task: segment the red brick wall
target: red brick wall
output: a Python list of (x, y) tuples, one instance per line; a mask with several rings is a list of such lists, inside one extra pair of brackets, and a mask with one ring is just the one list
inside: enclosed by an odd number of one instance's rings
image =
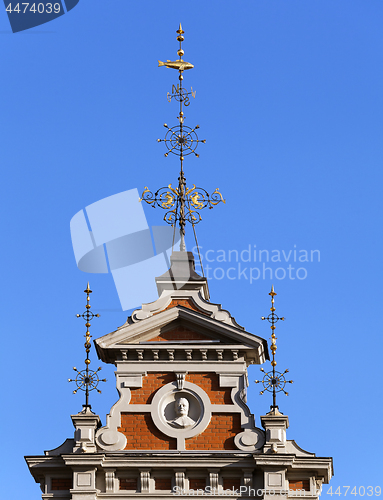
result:
[(183, 340), (211, 340), (211, 337), (206, 336), (188, 329), (182, 326), (178, 327), (162, 333), (158, 336), (154, 338), (149, 341), (169, 341), (176, 340), (174, 341)]
[[(190, 373), (186, 375), (186, 380), (197, 385), (207, 392), (212, 403), (215, 404), (232, 404), (231, 397), (231, 388), (225, 388), (221, 389), (219, 386), (219, 376), (214, 373)], [(156, 390), (165, 385), (175, 380), (175, 373), (149, 373), (146, 377), (143, 378), (143, 386), (140, 388), (131, 388), (131, 395), (132, 393), (130, 404), (150, 404)]]
[(175, 380), (176, 378), (174, 373), (148, 373), (147, 377), (143, 377), (143, 384), (142, 388), (131, 388), (131, 399), (130, 404), (149, 404), (153, 397), (156, 390), (165, 385)]
[(241, 431), (240, 414), (232, 414), (216, 413), (212, 415), (210, 424), (203, 433), (195, 437), (186, 440), (185, 444), (186, 450), (196, 450), (200, 449), (205, 450), (233, 450), (237, 449), (234, 443), (234, 436)]
[(310, 485), (309, 480), (289, 480), (289, 490), (295, 490), (293, 491), (300, 490), (304, 490), (309, 491), (310, 489)]
[(169, 478), (155, 478), (157, 477), (154, 478), (155, 484), (155, 489), (158, 490), (171, 490), (172, 488), (172, 480), (169, 476)]
[(193, 383), (197, 385), (203, 389), (208, 395), (213, 405), (214, 404), (232, 404), (231, 397), (231, 388), (225, 388), (221, 389), (219, 386), (219, 376), (214, 373), (188, 373), (186, 376), (186, 381)]
[(163, 310), (156, 313), (154, 314), (160, 314), (158, 313), (172, 308), (178, 306), (182, 306), (193, 310), (199, 312), (208, 316), (210, 316), (210, 314), (200, 310), (193, 302), (191, 299), (174, 299), (176, 300), (172, 300), (170, 304), (164, 309)]
[(72, 478), (52, 478), (51, 481), (51, 490), (53, 491), (64, 490), (68, 490), (73, 488), (73, 482)]
[(195, 490), (199, 489), (204, 490), (206, 486), (206, 478), (189, 478), (189, 488)]
[(176, 449), (176, 439), (165, 436), (154, 424), (149, 413), (133, 413), (121, 412), (121, 426), (117, 430), (125, 435), (127, 439), (127, 444), (125, 449), (165, 450), (169, 450)]
[[(118, 430), (127, 437), (127, 444), (126, 449), (167, 450), (176, 449), (176, 439), (168, 437), (158, 430), (154, 424), (149, 413), (134, 413), (122, 412), (121, 417), (121, 426)], [(186, 449), (194, 449), (235, 450), (234, 436), (241, 431), (240, 418), (238, 414), (221, 414), (212, 414), (211, 421), (207, 429), (200, 435), (186, 440)], [(219, 388), (219, 375), (212, 373), (190, 373), (186, 375), (186, 380), (197, 385), (207, 392), (212, 404), (232, 404), (231, 397), (231, 388)], [(143, 386), (139, 388), (132, 388), (131, 404), (149, 404), (152, 400), (155, 392), (166, 384), (175, 380), (175, 373), (149, 373), (143, 380)]]
[(136, 491), (137, 489), (137, 479), (135, 478), (121, 478), (119, 481), (119, 489), (122, 490), (132, 490)]
[(228, 490), (226, 489), (235, 490), (239, 490), (241, 485), (241, 479), (239, 478), (231, 477), (233, 478), (227, 477), (223, 477), (222, 482), (223, 480), (223, 489)]

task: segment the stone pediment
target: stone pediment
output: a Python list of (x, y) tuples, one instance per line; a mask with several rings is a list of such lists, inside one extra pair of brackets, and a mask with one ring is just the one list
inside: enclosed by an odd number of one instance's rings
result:
[[(135, 360), (164, 359), (161, 351), (194, 349), (198, 355), (189, 354), (187, 359), (205, 359), (205, 354), (201, 351), (211, 351), (234, 350), (241, 351), (249, 363), (263, 363), (268, 357), (267, 344), (265, 340), (250, 333), (241, 328), (232, 325), (183, 306), (178, 305), (159, 312), (137, 322), (129, 321), (115, 331), (95, 340), (96, 349), (100, 358), (105, 362), (115, 362), (119, 360), (126, 360), (129, 351), (134, 352), (134, 356), (130, 355), (128, 359)], [(224, 354), (216, 353), (217, 360), (225, 359)], [(207, 353), (206, 359), (213, 359)], [(170, 355), (170, 360), (175, 359)]]
[(140, 308), (135, 310), (124, 325), (95, 341), (96, 348), (101, 361), (113, 363), (120, 361), (144, 362), (189, 361), (197, 362), (202, 361), (220, 362), (225, 361), (238, 361), (261, 364), (268, 358), (267, 341), (248, 332), (236, 322), (233, 316), (219, 304), (208, 301), (209, 293), (206, 278), (200, 276), (195, 272), (193, 255), (189, 252), (173, 252), (171, 259), (171, 268), (163, 275), (155, 279), (160, 296), (156, 301), (145, 304)]
[(244, 328), (237, 323), (232, 315), (219, 304), (212, 303), (204, 299), (199, 290), (180, 290), (170, 292), (164, 291), (156, 301), (147, 304), (143, 304), (141, 308), (134, 311), (128, 321), (135, 323), (146, 319), (163, 311), (176, 307), (182, 307), (193, 310), (199, 313), (217, 320), (232, 326), (236, 328), (244, 330)]
[(181, 325), (177, 326), (170, 325), (170, 328), (163, 328), (158, 336), (152, 338), (148, 341), (149, 343), (160, 342), (196, 342), (205, 341), (209, 342), (214, 340), (220, 343), (220, 341), (206, 334), (200, 333), (188, 328)]

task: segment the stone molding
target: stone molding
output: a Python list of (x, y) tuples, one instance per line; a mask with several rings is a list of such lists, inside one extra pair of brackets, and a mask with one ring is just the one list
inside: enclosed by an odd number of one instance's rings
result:
[[(263, 339), (227, 323), (219, 321), (198, 313), (191, 309), (174, 307), (163, 311), (159, 314), (153, 315), (145, 320), (135, 323), (126, 323), (115, 331), (95, 340), (95, 344), (98, 355), (105, 362), (114, 363), (120, 360), (128, 359), (130, 349), (141, 350), (148, 349), (160, 350), (169, 347), (180, 349), (221, 349), (226, 345), (231, 349), (230, 358), (234, 360), (236, 356), (235, 351), (241, 350), (245, 354), (246, 362), (261, 364), (268, 358), (268, 351), (267, 342)], [(158, 336), (164, 328), (169, 329), (173, 324), (187, 327), (197, 332), (210, 336), (212, 341), (198, 341), (178, 342), (172, 341), (150, 342), (152, 338)], [(213, 343), (213, 339), (219, 340), (220, 344)]]
[[(174, 494), (166, 494), (154, 490), (152, 477), (159, 469), (172, 475), (175, 482), (175, 473), (185, 471), (185, 485), (188, 489), (188, 478), (205, 476), (208, 484), (212, 473), (212, 483), (220, 487), (221, 479), (224, 475), (241, 476), (244, 485), (257, 489), (265, 487), (263, 483), (265, 474), (278, 472), (285, 470), (285, 481), (288, 488), (288, 481), (297, 478), (310, 480), (310, 491), (304, 496), (310, 500), (318, 500), (318, 492), (323, 483), (328, 483), (332, 476), (332, 459), (324, 457), (298, 457), (293, 454), (257, 454), (240, 451), (176, 451), (178, 450), (144, 453), (140, 452), (85, 454), (68, 454), (61, 457), (39, 456), (25, 457), (31, 472), (36, 481), (43, 485), (48, 484), (44, 498), (61, 497), (54, 492), (50, 493), (49, 488), (51, 475), (66, 477), (74, 472), (89, 472), (96, 469), (96, 489), (71, 490), (74, 499), (123, 498), (137, 496), (137, 492), (133, 491), (118, 492), (118, 471), (130, 471), (135, 473), (139, 476), (138, 487), (140, 492), (139, 496), (144, 500), (152, 500), (160, 497), (167, 500), (174, 498)], [(115, 475), (115, 492), (106, 492), (106, 484), (99, 490), (106, 472), (110, 473), (113, 469), (117, 471)], [(149, 489), (144, 492), (140, 490), (140, 472), (147, 472), (146, 478)], [(253, 474), (255, 470), (262, 471), (262, 483), (258, 483)], [(288, 495), (296, 499), (303, 497), (299, 495)], [(99, 484), (97, 476), (103, 478)], [(182, 481), (180, 474), (177, 479)]]
[(116, 403), (114, 404), (106, 418), (106, 425), (99, 430), (96, 435), (96, 444), (101, 450), (112, 451), (121, 450), (125, 448), (127, 443), (126, 437), (121, 433), (117, 431), (117, 428), (121, 426), (121, 412), (125, 411), (129, 407), (129, 403), (131, 398), (131, 393), (130, 388), (137, 387), (142, 387), (142, 376), (147, 374), (146, 372), (134, 373), (121, 369), (116, 371), (116, 387), (120, 397)]
[(190, 300), (197, 309), (209, 317), (222, 322), (239, 329), (244, 330), (244, 328), (235, 321), (234, 317), (231, 316), (229, 311), (223, 309), (221, 305), (209, 302), (205, 300), (200, 292), (195, 290), (178, 290), (176, 291), (163, 291), (160, 297), (154, 302), (143, 304), (141, 308), (134, 311), (131, 316), (131, 320), (135, 323), (146, 319), (165, 310), (170, 305), (173, 300)]

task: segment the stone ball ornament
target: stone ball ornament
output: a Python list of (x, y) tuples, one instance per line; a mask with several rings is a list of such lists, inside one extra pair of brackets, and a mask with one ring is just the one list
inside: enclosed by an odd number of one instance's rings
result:
[(203, 432), (209, 424), (211, 419), (211, 403), (209, 398), (205, 391), (195, 384), (187, 382), (184, 383), (183, 389), (178, 389), (176, 382), (167, 384), (157, 391), (152, 401), (151, 408), (151, 414), (153, 421), (157, 428), (167, 436), (176, 438), (181, 437), (185, 439), (193, 437)]

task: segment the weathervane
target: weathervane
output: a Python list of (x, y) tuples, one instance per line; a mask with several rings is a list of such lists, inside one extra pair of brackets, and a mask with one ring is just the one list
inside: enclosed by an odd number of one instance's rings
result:
[(170, 184), (157, 190), (154, 194), (146, 186), (140, 201), (144, 201), (154, 208), (158, 207), (167, 210), (164, 217), (165, 222), (175, 227), (178, 221), (181, 235), (180, 250), (186, 251), (184, 238), (186, 221), (191, 224), (195, 235), (195, 225), (203, 219), (198, 211), (207, 207), (211, 209), (220, 202), (225, 202), (218, 188), (210, 195), (205, 189), (197, 187), (193, 184), (191, 188), (187, 188), (183, 167), (184, 157), (193, 154), (199, 158), (199, 154), (196, 151), (198, 144), (207, 142), (198, 138), (197, 132), (199, 125), (192, 128), (184, 125), (185, 116), (182, 107), (190, 105), (190, 95), (194, 98), (196, 94), (192, 87), (190, 92), (182, 87), (183, 72), (194, 67), (191, 63), (182, 60), (184, 53), (182, 46), (184, 32), (181, 25), (176, 32), (180, 45), (177, 53), (180, 58), (175, 61), (166, 60), (166, 62), (158, 61), (159, 65), (178, 70), (179, 74), (179, 84), (172, 86), (172, 93), (167, 92), (167, 99), (170, 103), (173, 98), (179, 103), (178, 125), (169, 128), (168, 124), (163, 124), (167, 131), (164, 139), (158, 139), (158, 142), (164, 142), (167, 149), (165, 157), (171, 153), (180, 157), (180, 172), (177, 189)]
[(86, 340), (84, 345), (86, 352), (85, 369), (80, 371), (75, 367), (73, 369), (77, 374), (75, 379), (68, 379), (68, 382), (76, 382), (77, 387), (73, 392), (75, 395), (79, 389), (85, 392), (85, 403), (84, 408), (92, 408), (89, 404), (89, 392), (95, 389), (100, 393), (102, 392), (97, 387), (100, 381), (106, 382), (106, 379), (99, 380), (98, 373), (102, 368), (100, 367), (95, 371), (89, 369), (89, 365), (91, 362), (89, 358), (89, 354), (91, 346), (90, 340), (91, 336), (89, 330), (91, 325), (90, 321), (95, 317), (99, 317), (99, 314), (93, 314), (90, 310), (91, 308), (90, 303), (90, 293), (93, 293), (89, 286), (89, 281), (87, 287), (84, 291), (87, 295), (86, 311), (82, 314), (77, 314), (77, 318), (81, 317), (86, 321), (85, 325), (87, 329), (85, 336)]
[(287, 381), (284, 375), (290, 371), (287, 369), (282, 373), (275, 370), (277, 363), (275, 360), (275, 353), (277, 349), (276, 343), (275, 328), (276, 328), (275, 324), (280, 320), (284, 321), (285, 317), (280, 317), (275, 313), (274, 298), (276, 295), (273, 285), (270, 292), (272, 308), (270, 308), (271, 312), (267, 317), (262, 317), (261, 320), (267, 320), (271, 325), (272, 334), (271, 339), (271, 343), (272, 359), (271, 363), (272, 367), (272, 371), (266, 373), (263, 368), (259, 369), (265, 374), (261, 381), (255, 379), (255, 383), (262, 383), (264, 390), (260, 392), (261, 396), (266, 391), (273, 393), (273, 404), (270, 409), (278, 409), (276, 402), (276, 393), (281, 392), (288, 396), (288, 392), (284, 390), (286, 383), (293, 383), (293, 380)]

